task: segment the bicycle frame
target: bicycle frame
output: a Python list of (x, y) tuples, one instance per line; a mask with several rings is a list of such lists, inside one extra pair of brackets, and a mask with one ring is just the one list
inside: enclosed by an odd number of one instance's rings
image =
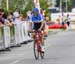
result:
[(38, 48), (38, 52), (41, 52), (41, 41), (40, 38), (41, 40), (40, 33), (41, 32), (35, 31), (35, 32), (35, 40), (37, 44)]
[(35, 33), (34, 38), (34, 55), (36, 60), (38, 60), (39, 56), (40, 55), (43, 60), (44, 58), (44, 53), (42, 52), (41, 43), (41, 32), (39, 31), (32, 31), (29, 33)]

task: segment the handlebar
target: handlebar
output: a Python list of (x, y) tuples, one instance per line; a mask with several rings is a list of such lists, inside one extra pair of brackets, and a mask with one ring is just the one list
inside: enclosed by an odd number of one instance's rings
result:
[(28, 32), (30, 33), (35, 33), (33, 32), (37, 33), (35, 32), (41, 33), (41, 31), (35, 30), (31, 31)]

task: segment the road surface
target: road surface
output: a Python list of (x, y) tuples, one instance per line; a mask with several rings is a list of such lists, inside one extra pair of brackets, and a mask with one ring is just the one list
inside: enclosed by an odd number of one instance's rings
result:
[(45, 42), (45, 59), (41, 60), (42, 59), (36, 60), (35, 60), (33, 52), (33, 43), (30, 43), (26, 45), (22, 45), (22, 47), (18, 47), (20, 48), (16, 47), (11, 49), (13, 51), (6, 51), (0, 52), (0, 64), (75, 64), (75, 31), (62, 31), (64, 32), (60, 32), (58, 33), (53, 35), (49, 35)]

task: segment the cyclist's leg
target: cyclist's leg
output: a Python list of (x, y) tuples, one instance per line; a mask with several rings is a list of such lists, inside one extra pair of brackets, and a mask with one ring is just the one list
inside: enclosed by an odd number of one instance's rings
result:
[(41, 31), (41, 44), (44, 45), (44, 38), (43, 31)]
[[(32, 27), (32, 31), (34, 31), (35, 30), (35, 26), (33, 22)], [(36, 33), (32, 33), (32, 38), (35, 39), (35, 36), (34, 38), (35, 34)]]
[(44, 38), (43, 31), (41, 31), (41, 42), (42, 52), (46, 51), (44, 49)]
[[(44, 38), (43, 31), (42, 29), (40, 34), (41, 36), (40, 35), (41, 39), (40, 38), (41, 41), (41, 45), (43, 53), (44, 51)], [(41, 24), (42, 23), (34, 23), (34, 29), (37, 30), (40, 28)]]

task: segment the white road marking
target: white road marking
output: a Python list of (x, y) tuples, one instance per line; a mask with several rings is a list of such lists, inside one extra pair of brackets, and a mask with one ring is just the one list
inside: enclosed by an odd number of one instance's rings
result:
[(19, 60), (17, 60), (11, 63), (9, 64), (15, 64), (19, 62)]
[(21, 57), (21, 58), (15, 61), (14, 61), (11, 63), (9, 64), (16, 64), (23, 60), (24, 59), (25, 59), (24, 55), (22, 56)]

